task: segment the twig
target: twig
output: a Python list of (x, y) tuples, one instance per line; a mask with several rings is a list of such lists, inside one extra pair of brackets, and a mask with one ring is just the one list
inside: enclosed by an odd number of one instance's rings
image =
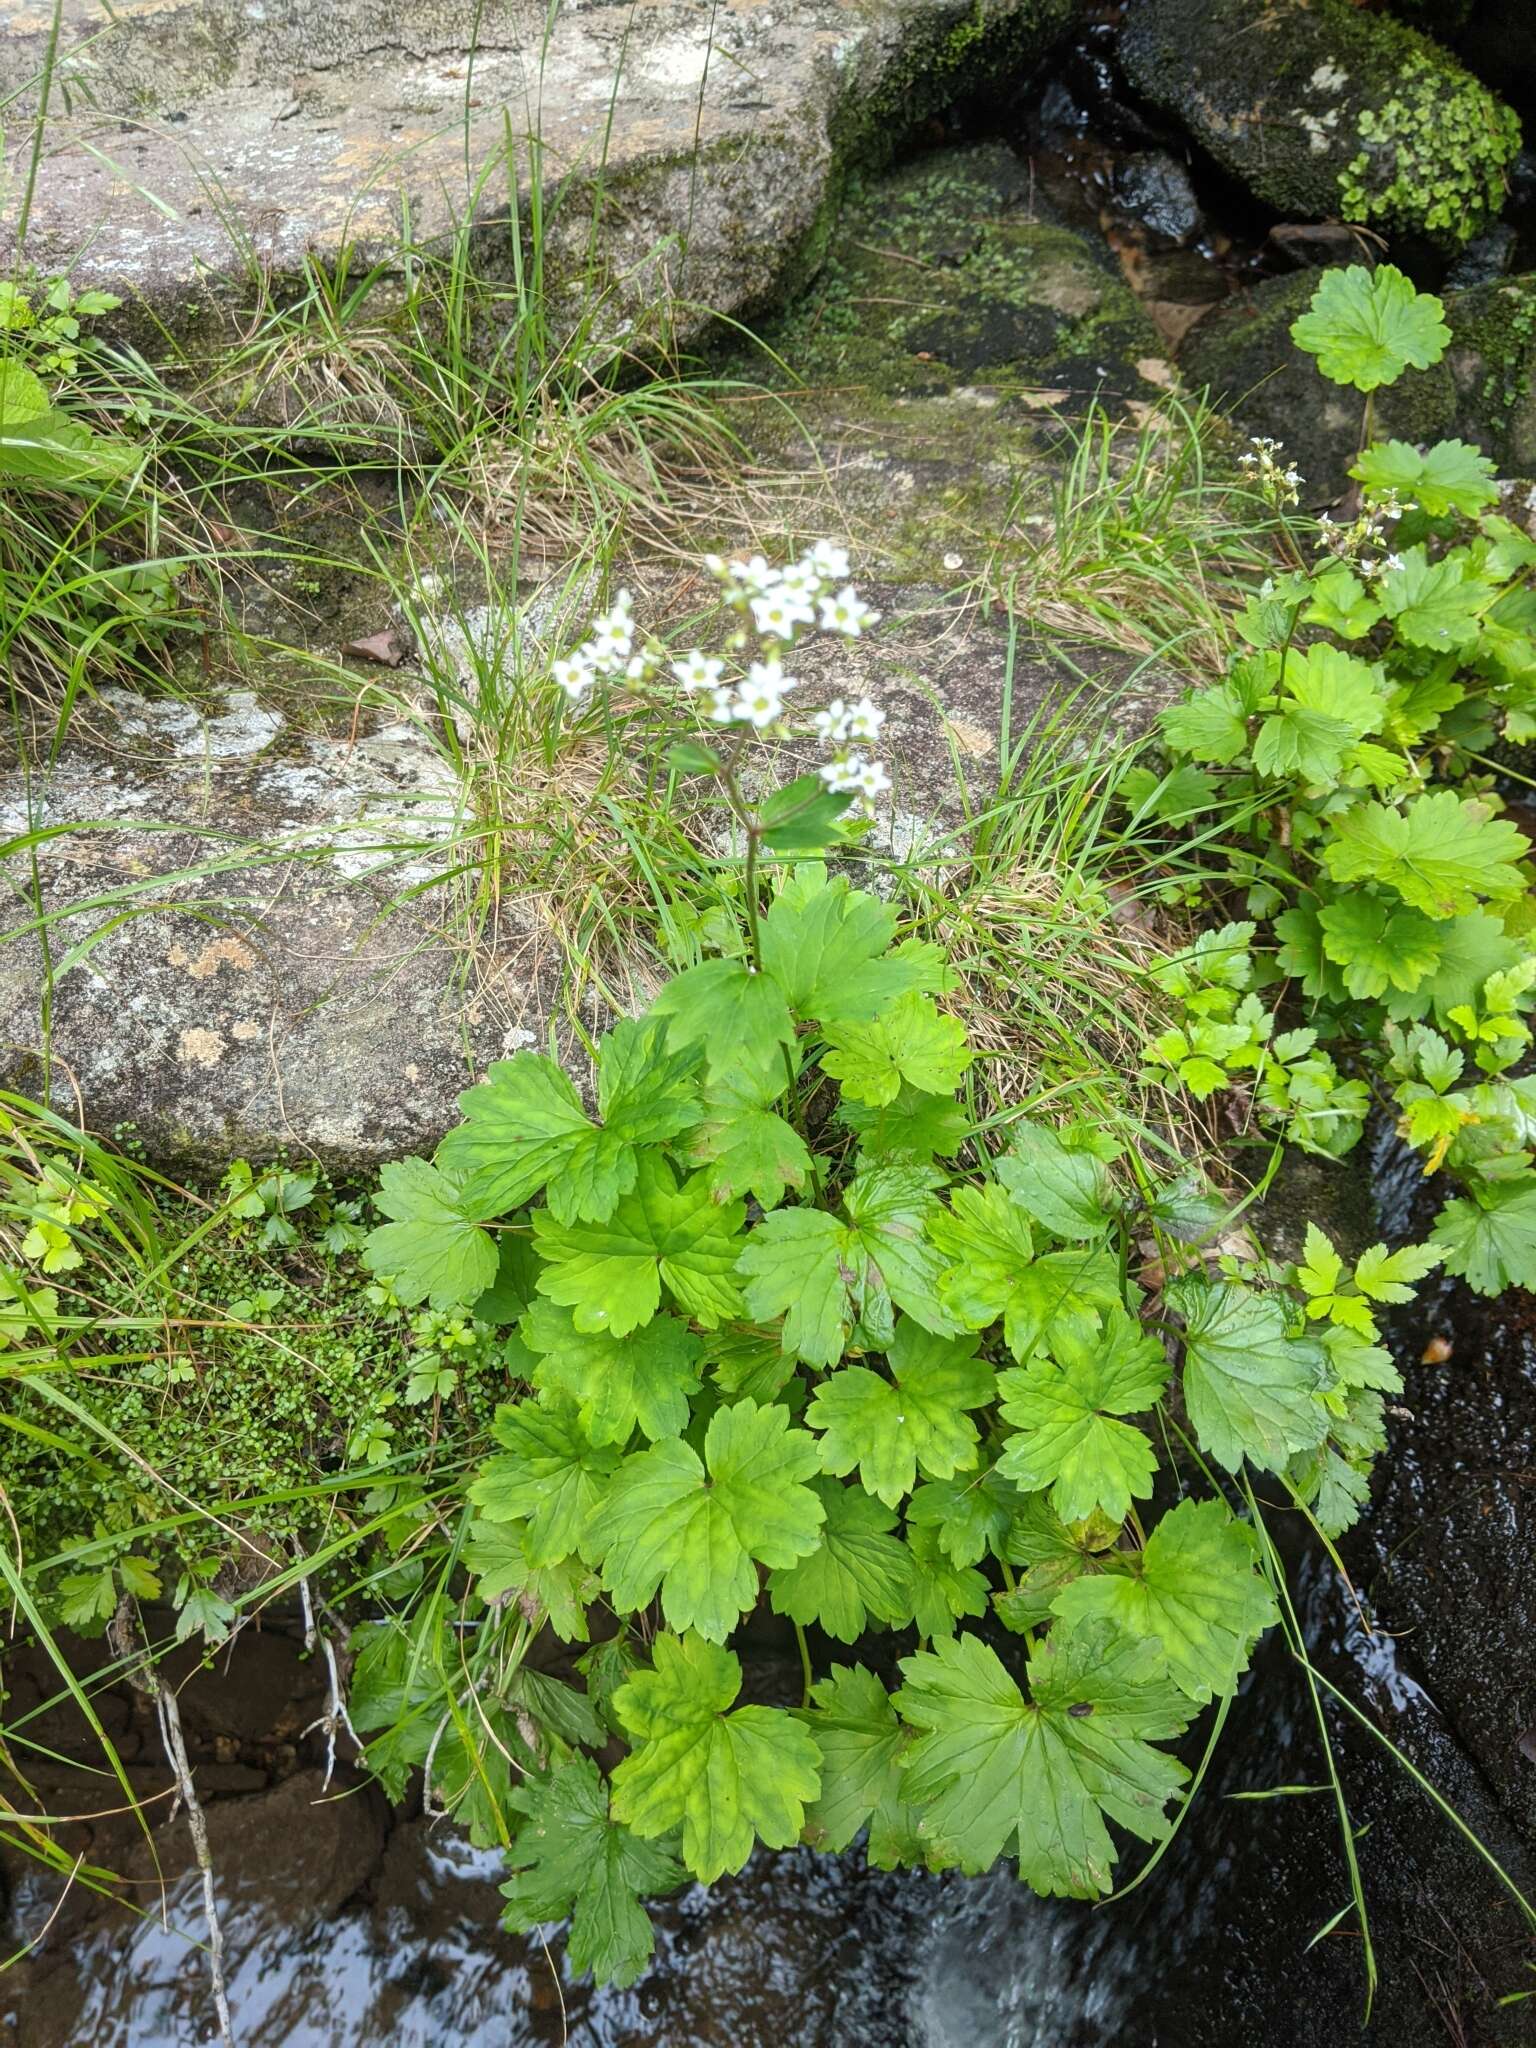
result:
[(326, 1760), (322, 1790), (328, 1790), (335, 1768), (337, 1735), (342, 1729), (350, 1736), (360, 1756), (366, 1748), (350, 1717), (334, 1647), (328, 1634), (317, 1622), (308, 1579), (302, 1575), (298, 1581), (303, 1611), (306, 1650), (311, 1652), (318, 1646), (324, 1654), (329, 1676), (329, 1693), (326, 1709), (303, 1730), (305, 1736), (322, 1729), (326, 1737)]
[(136, 1655), (126, 1674), (131, 1684), (155, 1700), (164, 1751), (176, 1782), (178, 1804), (184, 1806), (200, 1877), (204, 1915), (208, 1931), (207, 1950), (210, 1983), (222, 2048), (235, 2048), (224, 1970), (224, 1946), (215, 1890), (213, 1864), (204, 1812), (193, 1780), (175, 1690), (161, 1683), (137, 1627), (136, 1619), (125, 1599), (114, 1618), (115, 1647)]

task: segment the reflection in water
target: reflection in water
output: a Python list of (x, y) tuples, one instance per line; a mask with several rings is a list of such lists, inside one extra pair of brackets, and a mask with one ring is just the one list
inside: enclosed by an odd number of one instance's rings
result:
[[(276, 1881), (222, 1887), (229, 1996), (239, 2048), (527, 2048), (570, 2041), (577, 2048), (1047, 2048), (1115, 2041), (1129, 1954), (1102, 1939), (1082, 1910), (1037, 1901), (1004, 1870), (977, 1882), (865, 1871), (858, 1857), (758, 1857), (735, 1882), (689, 1892), (662, 1908), (656, 1961), (641, 1983), (624, 1992), (572, 1984), (557, 1977), (559, 1951), (507, 1935), (497, 1926), (499, 1857), (417, 1821), (395, 1829), (366, 1895), (329, 1918), (304, 1918)], [(211, 2039), (199, 1895), (191, 1874), (172, 1890), (167, 1920), (107, 1918), (75, 1946), (67, 1980), (57, 1972), (0, 2021), (0, 2039), (40, 2048), (188, 2048)], [(22, 1887), (14, 1903), (17, 1932), (47, 1903)]]

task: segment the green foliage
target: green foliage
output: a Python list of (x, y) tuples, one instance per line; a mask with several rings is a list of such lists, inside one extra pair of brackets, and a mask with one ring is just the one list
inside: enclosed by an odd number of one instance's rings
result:
[(1395, 382), (1407, 368), (1425, 369), (1439, 360), (1451, 338), (1439, 301), (1431, 294), (1417, 292), (1408, 277), (1388, 263), (1371, 270), (1359, 265), (1324, 271), (1308, 310), (1292, 324), (1291, 335), (1298, 347), (1318, 357), (1320, 371), (1330, 380), (1366, 392)]
[[(1037, 1891), (1091, 1896), (1110, 1887), (1116, 1827), (1153, 1842), (1165, 1834), (1186, 1773), (1166, 1748), (1202, 1705), (1230, 1695), (1275, 1610), (1250, 1532), (1210, 1490), (1150, 1514), (1178, 1428), (1214, 1468), (1282, 1473), (1322, 1520), (1355, 1497), (1388, 1381), (1361, 1306), (1394, 1300), (1431, 1259), (1373, 1249), (1348, 1279), (1317, 1244), (1293, 1294), (1233, 1256), (1215, 1270), (1166, 1240), (1172, 1269), (1159, 1297), (1135, 1279), (1141, 1233), (1218, 1226), (1223, 1209), (1197, 1181), (1162, 1189), (1098, 1123), (1014, 1116), (994, 1150), (954, 1116), (973, 1053), (941, 1001), (950, 973), (935, 947), (902, 940), (889, 906), (812, 866), (782, 873), (749, 973), (737, 950), (690, 969), (597, 1048), (597, 1118), (546, 1061), (509, 1060), (464, 1098), (465, 1126), (384, 1191), (368, 1258), (408, 1289), (500, 1323), (512, 1391), (462, 1492), (471, 1518), (459, 1552), (480, 1610), (478, 1703), (532, 1777), (511, 1801), (464, 1712), (449, 1645), (417, 1635), (420, 1697), (396, 1668), (394, 1720), (369, 1745), (381, 1775), (424, 1754), (417, 1718), (456, 1731), (442, 1782), (472, 1824), (511, 1842), (513, 1924), (571, 1913), (574, 1961), (627, 1980), (647, 1953), (636, 1895), (739, 1869), (756, 1843), (845, 1845), (865, 1827), (873, 1860), (981, 1869), (1008, 1852)], [(1225, 1031), (1223, 1073), (1268, 1062), (1298, 1076), (1311, 1052), (1269, 1028), (1248, 919), (1199, 937), (1162, 975), (1191, 1028)], [(714, 1128), (746, 1105), (796, 1137), (804, 1158), (753, 1208), (717, 1182)], [(806, 1680), (798, 1713), (744, 1696), (739, 1647), (764, 1605), (798, 1631)], [(508, 1692), (544, 1630), (582, 1653), (585, 1694)], [(818, 1666), (826, 1648), (909, 1630), (894, 1692), (869, 1662)], [(618, 1748), (606, 1786), (579, 1724), (585, 1710)], [(981, 1633), (1023, 1634), (1024, 1684)], [(1341, 666), (1377, 707), (1387, 694), (1368, 663)], [(1471, 1020), (1496, 1043), (1503, 1013), (1494, 1002)]]
[[(1460, 441), (1420, 448), (1392, 441), (1367, 445), (1352, 469), (1366, 496), (1356, 525), (1326, 531), (1328, 552), (1311, 572), (1295, 568), (1272, 584), (1228, 676), (1165, 714), (1162, 734), (1171, 754), (1210, 764), (1211, 805), (1250, 820), (1245, 841), (1230, 846), (1230, 885), (1213, 889), (1219, 915), (1240, 900), (1249, 920), (1200, 934), (1194, 952), (1243, 933), (1244, 998), (1190, 976), (1177, 1022), (1147, 1046), (1147, 1073), (1198, 1094), (1247, 1092), (1258, 1119), (1311, 1149), (1341, 1157), (1359, 1140), (1373, 1075), (1429, 1174), (1447, 1172), (1460, 1187), (1443, 1202), (1429, 1250), (1390, 1255), (1378, 1247), (1348, 1276), (1326, 1240), (1311, 1239), (1300, 1275), (1313, 1319), (1372, 1348), (1374, 1311), (1443, 1256), (1446, 1270), (1490, 1294), (1533, 1277), (1531, 1083), (1514, 1073), (1532, 1039), (1531, 847), (1489, 771), (1489, 747), (1536, 735), (1536, 621), (1527, 587), (1536, 556), (1528, 537), (1498, 513), (1490, 463)], [(1382, 266), (1326, 272), (1292, 333), (1330, 378), (1368, 392), (1438, 358), (1448, 338), (1438, 301)], [(1312, 1483), (1339, 1448), (1338, 1429), (1308, 1444), (1316, 1377), (1265, 1304), (1258, 1351), (1274, 1370), (1261, 1402), (1276, 1468), (1289, 1457)], [(1184, 1386), (1192, 1415), (1219, 1461), (1254, 1452), (1246, 1436), (1262, 1419), (1240, 1387), (1242, 1360), (1193, 1326)], [(1362, 1403), (1341, 1403), (1335, 1422), (1374, 1432)], [(1227, 1441), (1217, 1411), (1233, 1404), (1241, 1427)], [(1356, 1393), (1390, 1391), (1380, 1372)]]

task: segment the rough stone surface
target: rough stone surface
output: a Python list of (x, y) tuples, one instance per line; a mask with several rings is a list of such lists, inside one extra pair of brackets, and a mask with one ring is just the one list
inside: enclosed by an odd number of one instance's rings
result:
[(1452, 245), (1478, 232), (1502, 198), (1504, 168), (1519, 147), (1519, 127), (1509, 110), (1437, 45), (1403, 24), (1335, 0), (1293, 6), (1285, 0), (1135, 0), (1121, 44), (1121, 59), (1132, 83), (1262, 199), (1289, 218), (1343, 218), (1387, 229), (1429, 234)]
[(783, 317), (762, 330), (771, 351), (751, 355), (746, 374), (771, 381), (796, 373), (786, 406), (758, 403), (743, 423), (747, 438), (767, 461), (813, 474), (828, 506), (821, 523), (862, 537), (896, 575), (930, 576), (939, 562), (952, 571), (1028, 547), (1027, 519), (1043, 517), (1058, 423), (1099, 405), (1114, 414), (1154, 401), (1169, 372), (1156, 334), (1100, 239), (1069, 229), (1040, 199), (1026, 161), (999, 143), (947, 148), (855, 185), (813, 285)]
[[(490, 1061), (529, 1044), (554, 1048), (579, 1075), (586, 1063), (567, 1018), (562, 951), (540, 887), (509, 865), (493, 924), (468, 920), (449, 870), (484, 853), (461, 786), (423, 725), (386, 725), (353, 741), (300, 736), (249, 690), (200, 706), (111, 692), (86, 714), (52, 769), (0, 772), (0, 819), (10, 835), (43, 831), (34, 872), (25, 842), (9, 860), (12, 939), (0, 948), (0, 1069), (12, 1085), (40, 1094), (47, 1047), (53, 1101), (106, 1133), (128, 1124), (154, 1160), (198, 1168), (285, 1151), (347, 1169), (430, 1149), (457, 1116), (457, 1098)], [(810, 646), (797, 661), (807, 701), (869, 694), (887, 709), (886, 745), (896, 783), (872, 843), (910, 857), (938, 844), (961, 819), (955, 760), (981, 792), (998, 772), (998, 722), (1010, 652), (1004, 628), (932, 586), (871, 590), (887, 621), (876, 637)], [(571, 750), (542, 782), (531, 759), (518, 798), (534, 832), (559, 828), (589, 805), (603, 757), (601, 740)], [(1045, 703), (1066, 701), (1082, 680), (1064, 660), (1020, 653), (1013, 663), (1015, 731)], [(1143, 716), (1159, 697), (1154, 677), (1119, 695), (1129, 664), (1098, 658), (1099, 687), (1117, 693), (1117, 717)], [(51, 992), (37, 923), (39, 895), (47, 931)]]
[[(695, 305), (726, 313), (765, 296), (808, 244), (847, 152), (885, 147), (1002, 50), (1019, 61), (1039, 53), (1071, 16), (1070, 0), (993, 0), (982, 17), (952, 0), (818, 0), (786, 8), (771, 0), (728, 0), (716, 9), (665, 0), (624, 11), (593, 0), (548, 12), (534, 0), (491, 0), (486, 7), (384, 0), (239, 6), (194, 0), (130, 0), (105, 23), (95, 0), (64, 0), (59, 74), (26, 246), (34, 264), (70, 267), (76, 282), (139, 294), (164, 321), (195, 328), (199, 306), (252, 298), (261, 279), (284, 281), (351, 248), (353, 273), (396, 254), (406, 203), (417, 242), (432, 246), (467, 212), (506, 217), (509, 183), (529, 197), (529, 136), (538, 137), (546, 186), (573, 181), (552, 215), (551, 260), (586, 267), (592, 179), (601, 171), (606, 192), (597, 250), (637, 310), (674, 291)], [(53, 14), (29, 0), (0, 0), (0, 95), (13, 148), (28, 148), (27, 97), (48, 50)], [(479, 253), (488, 272), (510, 268), (504, 228)], [(14, 225), (24, 180), (16, 180), (1, 218)], [(510, 131), (515, 162), (499, 162)]]

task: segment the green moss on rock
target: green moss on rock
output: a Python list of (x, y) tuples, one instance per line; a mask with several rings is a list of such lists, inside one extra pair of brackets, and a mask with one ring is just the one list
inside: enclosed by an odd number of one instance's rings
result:
[(1454, 337), (1447, 361), (1457, 388), (1457, 430), (1492, 453), (1506, 471), (1536, 477), (1536, 274), (1524, 274), (1454, 295), (1447, 303), (1447, 319)]
[(1344, 0), (1313, 0), (1305, 7), (1268, 0), (1144, 0), (1122, 38), (1122, 59), (1137, 90), (1179, 117), (1213, 156), (1271, 205), (1292, 217), (1335, 217), (1384, 230), (1423, 233), (1452, 246), (1478, 233), (1503, 202), (1505, 168), (1521, 146), (1515, 114), (1440, 47), (1399, 20), (1357, 9)]
[(1065, 366), (1102, 356), (1099, 384), (1136, 383), (1135, 359), (1158, 352), (1157, 338), (1126, 284), (1098, 248), (1070, 229), (1032, 216), (1026, 171), (1015, 156), (997, 145), (932, 154), (891, 174), (855, 185), (814, 287), (767, 335), (794, 374), (810, 382), (855, 383), (886, 395), (937, 392), (979, 378), (1008, 385), (1049, 384)]

